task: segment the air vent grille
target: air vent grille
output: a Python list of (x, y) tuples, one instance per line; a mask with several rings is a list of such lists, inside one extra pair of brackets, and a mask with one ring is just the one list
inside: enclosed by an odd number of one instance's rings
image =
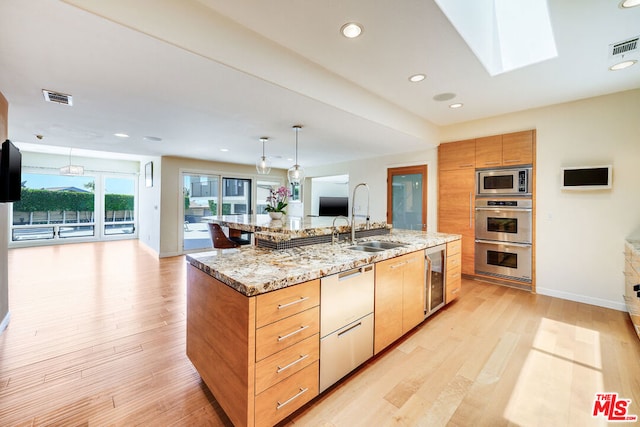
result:
[(610, 56), (614, 56), (626, 54), (630, 52), (634, 51), (638, 49), (638, 44), (639, 36), (631, 39), (610, 45), (611, 49)]
[(45, 101), (50, 102), (67, 105), (71, 106), (73, 104), (71, 95), (47, 90), (43, 89), (43, 93)]

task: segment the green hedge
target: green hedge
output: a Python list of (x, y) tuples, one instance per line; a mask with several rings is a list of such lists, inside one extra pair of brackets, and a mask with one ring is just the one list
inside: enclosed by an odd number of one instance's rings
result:
[[(21, 193), (21, 200), (14, 203), (14, 211), (30, 212), (43, 211), (94, 211), (94, 193), (89, 193), (65, 191), (53, 191), (36, 189), (22, 188)], [(120, 210), (134, 210), (134, 196), (129, 195), (111, 194), (105, 195), (105, 211)]]

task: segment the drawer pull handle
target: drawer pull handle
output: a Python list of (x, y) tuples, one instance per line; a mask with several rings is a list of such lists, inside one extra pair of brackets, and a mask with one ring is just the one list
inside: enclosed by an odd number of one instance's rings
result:
[(349, 332), (361, 326), (362, 326), (362, 322), (360, 322), (356, 324), (345, 330), (338, 333), (337, 336), (340, 337), (340, 336)]
[(393, 269), (398, 268), (406, 264), (408, 262), (404, 261), (399, 263), (389, 266), (391, 267), (388, 268)]
[(276, 409), (278, 410), (282, 408), (309, 390), (308, 388), (300, 388), (300, 391), (296, 394), (282, 403), (281, 404), (278, 400)]
[(277, 308), (278, 308), (278, 310), (289, 307), (293, 305), (298, 304), (305, 301), (309, 299), (311, 297), (300, 297), (300, 298), (291, 302), (284, 304), (279, 304)]
[(295, 335), (309, 328), (309, 325), (305, 325), (307, 326), (302, 326), (298, 329), (294, 330), (294, 331), (284, 335), (278, 337), (278, 342), (279, 342), (290, 337)]
[(277, 368), (277, 372), (278, 374), (301, 362), (309, 357), (309, 353), (304, 355), (300, 355), (300, 357), (296, 360), (288, 364), (283, 367), (278, 366)]

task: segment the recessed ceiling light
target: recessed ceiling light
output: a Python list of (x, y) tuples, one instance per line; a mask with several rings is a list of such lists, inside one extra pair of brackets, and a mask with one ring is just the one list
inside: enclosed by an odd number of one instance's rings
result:
[(162, 138), (153, 136), (144, 136), (143, 139), (147, 141), (158, 142), (162, 141)]
[(121, 138), (128, 138), (129, 136), (128, 134), (122, 133), (115, 133), (114, 136)]
[(434, 96), (433, 99), (436, 101), (448, 101), (456, 97), (456, 94), (452, 93), (442, 93)]
[(449, 105), (449, 108), (454, 109), (460, 108), (464, 105), (461, 103), (454, 103)]
[(614, 65), (608, 68), (611, 69), (609, 70), (616, 71), (621, 70), (630, 67), (635, 64), (638, 60), (627, 60)]
[(628, 8), (635, 7), (640, 5), (640, 0), (625, 0), (620, 3), (620, 7), (623, 8)]
[(227, 152), (230, 150), (226, 148), (221, 148), (220, 151), (223, 152)]
[(418, 82), (423, 81), (426, 77), (426, 75), (424, 74), (416, 74), (409, 77), (409, 81), (414, 82)]
[(350, 38), (355, 38), (361, 35), (363, 28), (360, 24), (352, 22), (344, 24), (341, 28), (341, 32), (345, 37)]

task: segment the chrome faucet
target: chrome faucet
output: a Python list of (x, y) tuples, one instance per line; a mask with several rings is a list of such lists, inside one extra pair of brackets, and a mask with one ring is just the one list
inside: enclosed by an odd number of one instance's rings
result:
[(352, 244), (356, 244), (355, 233), (355, 198), (357, 190), (361, 186), (367, 188), (367, 202), (366, 225), (367, 231), (370, 227), (370, 191), (369, 187), (367, 183), (360, 183), (355, 186), (352, 197), (351, 228), (351, 238)]
[(337, 229), (335, 224), (337, 219), (343, 219), (347, 222), (347, 226), (350, 226), (348, 218), (342, 215), (338, 215), (333, 219), (332, 228), (333, 229), (332, 236), (332, 244), (339, 242), (339, 233)]

